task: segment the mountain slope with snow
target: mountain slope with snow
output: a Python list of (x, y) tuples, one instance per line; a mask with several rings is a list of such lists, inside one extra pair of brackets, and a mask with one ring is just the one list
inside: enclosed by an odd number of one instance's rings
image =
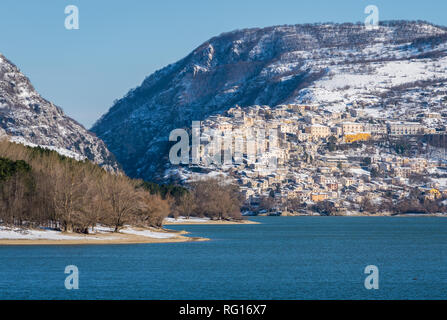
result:
[[(395, 110), (403, 112), (414, 103), (421, 102), (412, 90), (417, 89), (419, 94), (426, 95), (444, 83), (447, 66), (447, 29), (424, 22), (395, 21), (382, 23), (378, 29), (368, 30), (361, 24), (325, 24), (278, 26), (261, 29), (247, 29), (226, 33), (211, 39), (200, 46), (185, 58), (156, 72), (144, 80), (142, 84), (117, 102), (93, 127), (92, 131), (105, 141), (130, 176), (149, 179), (159, 176), (169, 165), (167, 157), (169, 146), (168, 140), (169, 132), (176, 128), (191, 127), (191, 120), (203, 120), (234, 106), (267, 105), (273, 106), (285, 103), (311, 103), (332, 111), (343, 109), (348, 105), (361, 104), (369, 106), (369, 112), (379, 115), (386, 114), (385, 105), (393, 105)], [(440, 105), (436, 94), (424, 100), (428, 107)]]
[(23, 75), (16, 66), (0, 54), (0, 135), (8, 135), (10, 140), (16, 142), (31, 146), (41, 146), (58, 152), (63, 155), (82, 160), (86, 158), (102, 166), (107, 169), (115, 171), (119, 167), (114, 157), (106, 147), (104, 142), (88, 131), (81, 125), (74, 120), (65, 115), (62, 109), (41, 97), (35, 90), (28, 78)]

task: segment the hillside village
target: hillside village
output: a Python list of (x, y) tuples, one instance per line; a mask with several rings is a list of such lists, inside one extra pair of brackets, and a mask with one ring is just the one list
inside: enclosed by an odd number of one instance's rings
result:
[[(250, 162), (248, 148), (244, 148), (243, 161), (220, 164), (205, 163), (179, 168), (184, 180), (195, 179), (197, 175), (221, 173), (239, 184), (245, 205), (246, 214), (317, 214), (330, 215), (406, 213), (437, 213), (445, 211), (443, 199), (447, 197), (446, 129), (447, 113), (414, 109), (403, 118), (401, 114), (395, 118), (388, 114), (385, 118), (368, 116), (363, 112), (365, 105), (348, 105), (341, 112), (332, 112), (315, 105), (290, 104), (273, 107), (268, 106), (234, 107), (222, 114), (210, 117), (202, 122), (201, 155), (211, 152), (214, 145), (206, 133), (210, 128), (219, 132), (235, 131), (250, 136), (249, 131), (277, 129), (278, 135), (277, 148), (269, 148), (269, 140), (265, 139), (262, 156)], [(270, 157), (277, 158), (277, 166), (270, 170), (264, 161)], [(247, 146), (254, 144), (259, 140), (253, 139)]]
[[(114, 172), (124, 171), (131, 178), (164, 183), (171, 181), (185, 183), (204, 175), (224, 175), (239, 186), (246, 214), (315, 214), (440, 213), (447, 212), (447, 172), (446, 168), (447, 130), (447, 78), (447, 28), (420, 21), (391, 21), (381, 23), (377, 30), (366, 30), (362, 23), (289, 25), (237, 30), (209, 39), (183, 59), (148, 76), (139, 87), (132, 89), (95, 123), (90, 132), (63, 114), (62, 110), (40, 96), (16, 66), (0, 54), (0, 96), (5, 97), (0, 103), (0, 136), (7, 134), (11, 141), (31, 146), (40, 146), (77, 159), (88, 159)], [(168, 159), (170, 133), (179, 128), (187, 128), (196, 120), (201, 120), (200, 149), (201, 162), (175, 167)], [(230, 144), (213, 140), (213, 131), (235, 135)], [(228, 149), (237, 150), (240, 136), (245, 140), (241, 153), (225, 155)], [(224, 164), (212, 158), (222, 153)], [(267, 135), (275, 131), (274, 139)]]
[[(147, 180), (164, 181), (167, 159), (163, 156), (169, 148), (168, 138), (171, 131), (180, 128), (191, 128), (191, 121), (205, 121), (219, 114), (223, 117), (232, 117), (223, 113), (236, 105), (246, 107), (258, 105), (267, 105), (275, 109), (279, 105), (293, 104), (315, 106), (315, 111), (309, 110), (302, 116), (291, 113), (296, 126), (304, 126), (304, 117), (315, 118), (315, 124), (332, 127), (328, 120), (340, 123), (349, 119), (336, 119), (345, 112), (346, 106), (359, 114), (354, 116), (358, 119), (371, 117), (375, 119), (403, 120), (409, 114), (418, 109), (441, 113), (437, 108), (442, 109), (441, 100), (446, 101), (447, 43), (447, 28), (420, 21), (382, 22), (377, 30), (366, 30), (363, 24), (334, 24), (330, 23), (280, 26), (239, 30), (219, 35), (206, 41), (183, 59), (162, 69), (147, 77), (144, 82), (121, 99), (92, 127), (91, 131), (104, 141), (129, 176)], [(275, 114), (276, 119), (288, 117)], [(436, 123), (439, 119), (433, 118), (429, 120)]]

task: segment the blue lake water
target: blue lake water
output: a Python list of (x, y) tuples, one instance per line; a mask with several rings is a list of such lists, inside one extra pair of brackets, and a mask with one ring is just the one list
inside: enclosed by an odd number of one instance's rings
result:
[[(268, 299), (445, 299), (447, 295), (447, 219), (428, 217), (258, 217), (251, 219), (262, 223), (258, 225), (223, 225), (171, 226), (169, 228), (190, 231), (191, 235), (212, 238), (209, 242), (127, 245), (89, 246), (0, 246), (0, 299)], [(364, 270), (367, 265), (376, 265), (379, 269), (379, 290), (366, 290), (364, 286), (365, 275)], [(79, 269), (79, 290), (66, 290), (64, 284), (65, 277), (64, 270), (67, 265), (76, 265)]]

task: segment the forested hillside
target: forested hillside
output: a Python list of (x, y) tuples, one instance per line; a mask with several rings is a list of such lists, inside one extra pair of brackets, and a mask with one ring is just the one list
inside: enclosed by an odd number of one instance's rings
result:
[(369, 30), (362, 23), (289, 25), (239, 30), (222, 34), (205, 42), (184, 58), (148, 76), (139, 87), (130, 90), (126, 96), (116, 102), (105, 115), (98, 120), (91, 130), (103, 140), (130, 177), (163, 180), (171, 166), (168, 157), (170, 148), (169, 135), (173, 129), (191, 127), (191, 121), (204, 121), (237, 105), (244, 107), (268, 105), (273, 108), (282, 104), (311, 104), (327, 112), (343, 112), (347, 106), (356, 105), (368, 106), (366, 114), (385, 117), (402, 116), (419, 106), (432, 111), (439, 109), (439, 100), (444, 98), (444, 90), (440, 90), (444, 82), (447, 65), (447, 30), (443, 27), (420, 21), (383, 21), (377, 29)]
[(88, 233), (89, 228), (95, 228), (98, 224), (112, 227), (117, 231), (127, 224), (141, 226), (161, 227), (165, 218), (169, 215), (206, 216), (219, 219), (240, 217), (239, 205), (234, 188), (214, 179), (196, 182), (190, 186), (190, 190), (176, 186), (161, 186), (140, 180), (131, 179), (127, 176), (110, 173), (89, 161), (79, 161), (61, 155), (54, 151), (41, 148), (33, 148), (10, 142), (5, 139), (0, 141), (0, 224), (22, 227), (48, 227), (70, 232)]

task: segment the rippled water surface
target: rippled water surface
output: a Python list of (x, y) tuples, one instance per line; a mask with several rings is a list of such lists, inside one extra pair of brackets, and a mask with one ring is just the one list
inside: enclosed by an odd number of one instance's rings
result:
[[(0, 246), (0, 299), (7, 299), (445, 299), (447, 291), (447, 219), (427, 217), (259, 217), (251, 219), (262, 223), (257, 225), (218, 225), (170, 226), (170, 228), (190, 231), (191, 235), (211, 238), (210, 242), (160, 244), (85, 246)], [(364, 286), (365, 275), (364, 270), (367, 265), (376, 265), (379, 269), (379, 290), (367, 291)], [(79, 270), (79, 290), (66, 290), (64, 284), (65, 277), (64, 270), (67, 265), (76, 265)]]

